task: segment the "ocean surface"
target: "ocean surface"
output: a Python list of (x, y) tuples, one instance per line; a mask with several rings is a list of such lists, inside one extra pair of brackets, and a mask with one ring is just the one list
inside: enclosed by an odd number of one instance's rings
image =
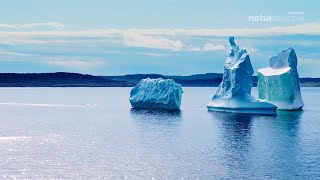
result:
[[(320, 179), (320, 88), (301, 88), (305, 106), (302, 111), (292, 112), (278, 112), (277, 116), (246, 115), (216, 112), (208, 112), (206, 106), (214, 93), (216, 88), (184, 88), (181, 112), (147, 111), (132, 110), (128, 101), (130, 88), (0, 88), (0, 179), (23, 178), (38, 179), (126, 179), (237, 179)], [(257, 95), (257, 90), (253, 87), (253, 94)]]

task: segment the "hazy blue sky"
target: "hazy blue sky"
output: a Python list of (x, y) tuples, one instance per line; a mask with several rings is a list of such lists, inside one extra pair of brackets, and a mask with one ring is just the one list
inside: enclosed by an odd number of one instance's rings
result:
[(18, 0), (2, 0), (0, 8), (0, 72), (51, 72), (62, 71), (86, 73), (101, 75), (140, 73), (186, 74), (213, 72), (222, 72), (224, 62), (229, 50), (228, 41), (228, 36), (233, 35), (240, 46), (248, 50), (255, 70), (267, 65), (268, 58), (289, 47), (293, 47), (298, 55), (300, 75), (304, 77), (309, 76), (320, 76), (320, 17), (318, 1), (260, 1), (228, 1), (200, 0), (196, 1), (158, 0), (135, 0), (130, 1), (118, 0), (114, 1), (102, 0), (30, 0), (26, 1)]

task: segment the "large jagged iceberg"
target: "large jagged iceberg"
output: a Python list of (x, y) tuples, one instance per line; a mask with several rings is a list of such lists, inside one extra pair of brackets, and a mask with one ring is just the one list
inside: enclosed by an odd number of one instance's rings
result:
[(140, 109), (166, 109), (171, 110), (180, 109), (182, 95), (183, 91), (181, 85), (177, 84), (171, 79), (161, 79), (163, 78), (153, 79), (148, 78), (146, 79), (142, 79), (137, 86), (132, 89), (130, 95), (130, 102), (133, 108)]
[(280, 53), (276, 56), (271, 57), (269, 60), (269, 67), (258, 70), (258, 82), (259, 98), (263, 99), (267, 101), (276, 105), (279, 110), (294, 110), (301, 109), (304, 104), (301, 96), (300, 87), (299, 77), (297, 67), (297, 57), (295, 52), (293, 48), (288, 48)]
[(276, 114), (276, 106), (261, 100), (256, 99), (251, 96), (252, 80), (252, 76), (254, 72), (250, 59), (249, 55), (245, 49), (240, 49), (239, 47), (235, 42), (234, 37), (229, 37), (229, 42), (232, 49), (227, 58), (224, 66), (224, 70), (223, 79), (216, 92), (214, 96), (207, 106), (208, 110), (217, 111), (222, 111), (244, 113), (267, 114)]

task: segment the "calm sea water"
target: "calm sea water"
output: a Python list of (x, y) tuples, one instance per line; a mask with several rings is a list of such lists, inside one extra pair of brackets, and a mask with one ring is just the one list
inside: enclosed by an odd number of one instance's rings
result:
[[(184, 88), (182, 107), (180, 112), (139, 111), (131, 110), (128, 99), (130, 88), (0, 88), (0, 179), (21, 178), (61, 178), (68, 179), (72, 178), (95, 179), (152, 179), (216, 179), (221, 178), (244, 179), (264, 179), (268, 178), (285, 179), (320, 179), (320, 88), (301, 88), (305, 105), (303, 112), (281, 112), (276, 116), (245, 115), (228, 113), (208, 112), (206, 106), (216, 88)], [(252, 93), (257, 94), (255, 87)]]

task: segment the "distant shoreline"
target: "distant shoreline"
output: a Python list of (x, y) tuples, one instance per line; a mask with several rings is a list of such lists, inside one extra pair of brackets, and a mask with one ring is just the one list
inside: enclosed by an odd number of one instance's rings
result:
[[(218, 87), (222, 79), (222, 73), (214, 73), (198, 74), (182, 76), (178, 75), (145, 74), (135, 74), (115, 76), (95, 76), (87, 74), (72, 73), (64, 72), (57, 72), (55, 73), (0, 73), (0, 87), (132, 87), (136, 85), (141, 79), (148, 78), (154, 78), (173, 79), (175, 82), (180, 84), (184, 87)], [(320, 78), (311, 78), (300, 78), (300, 87), (320, 87)], [(257, 86), (257, 77), (253, 75), (253, 86)]]

